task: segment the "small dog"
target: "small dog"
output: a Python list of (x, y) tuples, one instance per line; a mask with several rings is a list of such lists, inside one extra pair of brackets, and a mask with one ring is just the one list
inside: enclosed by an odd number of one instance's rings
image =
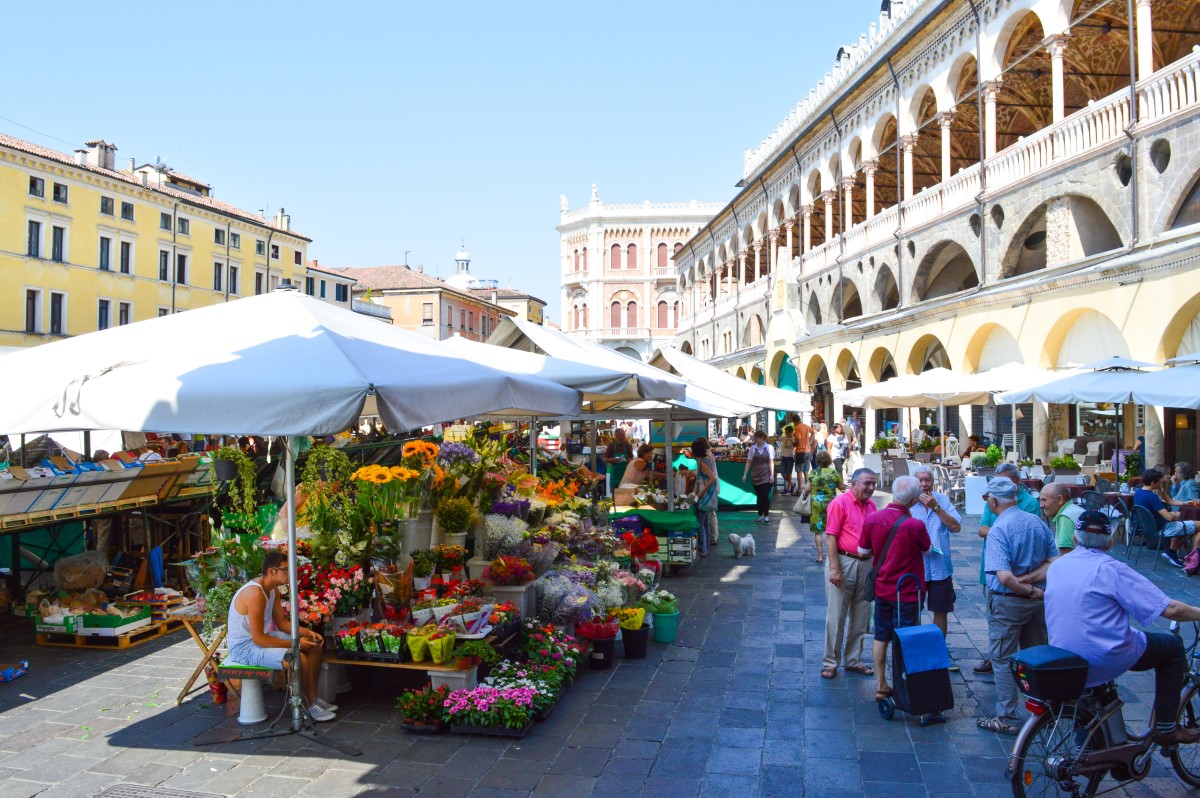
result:
[(735, 559), (739, 559), (745, 556), (756, 556), (756, 545), (753, 536), (749, 534), (743, 536), (739, 536), (735, 534), (731, 534), (727, 537), (734, 548), (734, 555)]

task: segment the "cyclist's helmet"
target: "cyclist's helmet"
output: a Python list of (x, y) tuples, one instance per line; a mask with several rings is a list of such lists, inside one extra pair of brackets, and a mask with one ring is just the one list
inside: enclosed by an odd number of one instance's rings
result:
[(1085, 532), (1101, 534), (1111, 534), (1111, 530), (1108, 517), (1102, 512), (1095, 510), (1087, 510), (1080, 515), (1076, 522), (1076, 529), (1081, 532)]

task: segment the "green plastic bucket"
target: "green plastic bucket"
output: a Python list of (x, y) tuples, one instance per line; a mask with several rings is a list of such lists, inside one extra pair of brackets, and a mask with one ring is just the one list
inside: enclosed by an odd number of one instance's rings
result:
[(653, 628), (655, 641), (659, 643), (670, 644), (676, 640), (679, 616), (679, 612), (667, 614), (653, 613)]

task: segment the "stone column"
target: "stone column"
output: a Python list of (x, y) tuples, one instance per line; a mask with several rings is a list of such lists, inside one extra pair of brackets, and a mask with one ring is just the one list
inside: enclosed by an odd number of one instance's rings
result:
[(784, 222), (786, 246), (788, 254), (787, 259), (789, 263), (794, 256), (794, 243), (795, 221), (790, 219)]
[(767, 249), (768, 255), (767, 270), (767, 274), (774, 274), (777, 270), (778, 252), (780, 236), (777, 231), (770, 231), (767, 236)]
[(735, 282), (734, 287), (735, 292), (740, 292), (740, 287), (744, 284), (748, 284), (747, 277), (748, 253), (743, 251), (738, 254), (738, 275), (739, 279)]
[(1046, 402), (1032, 402), (1033, 412), (1032, 426), (1033, 430), (1032, 451), (1027, 456), (1044, 463), (1048, 463), (1050, 446), (1048, 431), (1048, 412)]
[(902, 150), (904, 179), (903, 196), (904, 200), (908, 200), (912, 198), (914, 191), (913, 168), (913, 154), (919, 135), (914, 133), (901, 137), (900, 144)]
[(1142, 81), (1154, 72), (1152, 8), (1152, 0), (1137, 0), (1136, 19), (1137, 75), (1137, 80)]
[(744, 281), (747, 286), (756, 281), (762, 276), (762, 258), (763, 242), (757, 241), (752, 244), (753, 260), (753, 266), (750, 274), (750, 278)]
[(856, 179), (852, 176), (843, 179), (841, 183), (843, 190), (843, 207), (842, 232), (848, 231), (853, 225), (853, 191)]
[(1053, 35), (1046, 40), (1046, 46), (1051, 58), (1052, 75), (1052, 121), (1056, 123), (1062, 120), (1065, 115), (1064, 82), (1064, 70), (1063, 57), (1069, 39), (1069, 35)]
[(802, 254), (808, 253), (811, 249), (811, 218), (813, 211), (813, 204), (802, 206), (803, 229), (802, 244)]
[(833, 223), (832, 212), (836, 194), (832, 191), (827, 191), (822, 193), (821, 198), (824, 202), (825, 206), (825, 244), (829, 243), (832, 239), (834, 234), (832, 225)]
[(866, 205), (865, 217), (868, 221), (875, 215), (875, 192), (874, 177), (878, 167), (878, 161), (867, 161), (862, 166), (865, 177)]
[(1001, 87), (1001, 81), (991, 81), (983, 83), (982, 88), (984, 97), (985, 133), (985, 157), (990, 158), (995, 156), (997, 149), (997, 130), (996, 103)]
[(952, 178), (951, 137), (951, 130), (954, 114), (947, 112), (939, 115), (938, 119), (941, 135), (941, 182), (947, 182)]

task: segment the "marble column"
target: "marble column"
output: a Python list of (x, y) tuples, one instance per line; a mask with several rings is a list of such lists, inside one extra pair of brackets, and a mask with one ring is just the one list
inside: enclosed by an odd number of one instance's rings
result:
[(802, 254), (807, 254), (811, 249), (811, 218), (813, 211), (813, 204), (802, 206), (803, 229), (802, 242)]
[(1153, 34), (1152, 11), (1152, 0), (1137, 0), (1136, 17), (1137, 76), (1139, 82), (1144, 80), (1154, 72)]
[(997, 151), (997, 128), (996, 103), (1002, 85), (1000, 81), (989, 81), (982, 84), (984, 100), (985, 130), (985, 158), (994, 157)]
[(954, 113), (943, 113), (938, 116), (941, 138), (941, 182), (948, 182), (952, 176), (951, 128), (954, 117)]
[(870, 220), (875, 214), (875, 187), (874, 180), (878, 165), (878, 161), (867, 161), (862, 166), (865, 177), (866, 204), (865, 219)]
[(842, 231), (847, 231), (854, 225), (853, 212), (853, 191), (856, 180), (852, 175), (843, 179), (841, 183), (843, 191), (843, 206)]
[(1051, 58), (1052, 100), (1052, 121), (1056, 123), (1061, 121), (1065, 115), (1064, 74), (1064, 54), (1069, 39), (1069, 35), (1055, 35), (1048, 38), (1046, 46)]
[(900, 144), (902, 150), (904, 179), (903, 194), (904, 201), (912, 198), (914, 191), (913, 168), (913, 155), (918, 138), (916, 133), (901, 137)]
[(827, 191), (822, 193), (821, 197), (825, 206), (825, 243), (828, 244), (832, 239), (834, 234), (833, 227), (833, 208), (836, 194), (832, 191)]

